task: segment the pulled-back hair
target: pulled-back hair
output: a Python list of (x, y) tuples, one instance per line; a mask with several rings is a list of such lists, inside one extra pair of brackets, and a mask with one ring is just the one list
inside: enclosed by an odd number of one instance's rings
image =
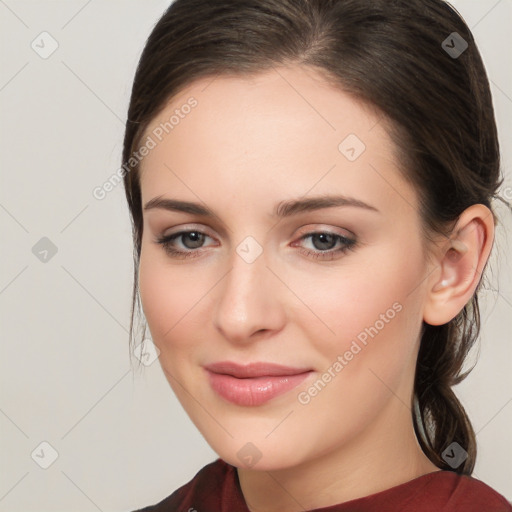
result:
[[(418, 193), (422, 225), (427, 239), (434, 234), (448, 234), (463, 211), (471, 205), (481, 203), (491, 209), (491, 202), (500, 185), (499, 145), (488, 78), (472, 34), (464, 21), (448, 3), (438, 0), (176, 0), (165, 12), (148, 38), (136, 72), (129, 106), (122, 162), (128, 162), (141, 143), (145, 129), (171, 98), (196, 79), (224, 75), (249, 75), (267, 71), (278, 65), (304, 65), (319, 70), (329, 83), (376, 109), (382, 116), (394, 143), (401, 172)], [(424, 323), (415, 376), (412, 410), (415, 433), (422, 449), (432, 462), (441, 469), (454, 470), (442, 457), (443, 450), (455, 440), (468, 452), (468, 457), (455, 471), (468, 475), (472, 473), (476, 457), (475, 433), (463, 407), (452, 390), (471, 370), (463, 372), (464, 362), (479, 333), (480, 319), (477, 294), (481, 281), (473, 298), (453, 320), (439, 327)], [(138, 275), (143, 224), (139, 168), (134, 166), (123, 178), (132, 221), (134, 244), (134, 284), (129, 343), (134, 339), (134, 313), (140, 310)], [(459, 49), (460, 56), (446, 50), (450, 48)]]

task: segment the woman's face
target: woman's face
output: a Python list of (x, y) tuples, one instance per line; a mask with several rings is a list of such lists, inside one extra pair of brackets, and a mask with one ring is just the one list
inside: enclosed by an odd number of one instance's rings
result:
[[(324, 454), (354, 447), (363, 437), (371, 444), (372, 434), (392, 430), (410, 424), (411, 393), (426, 291), (425, 280), (429, 270), (425, 259), (415, 190), (400, 176), (391, 141), (378, 117), (349, 96), (327, 85), (313, 70), (302, 67), (284, 67), (253, 77), (221, 77), (200, 80), (183, 90), (153, 121), (144, 135), (149, 151), (142, 161), (141, 185), (144, 222), (139, 275), (142, 304), (154, 343), (159, 348), (161, 366), (180, 402), (213, 449), (232, 465), (269, 469), (288, 468)], [(151, 201), (157, 198), (194, 204), (187, 208), (166, 208)], [(166, 237), (168, 250), (157, 240)], [(302, 201), (308, 208), (290, 206)], [(265, 367), (267, 363), (286, 367)]]

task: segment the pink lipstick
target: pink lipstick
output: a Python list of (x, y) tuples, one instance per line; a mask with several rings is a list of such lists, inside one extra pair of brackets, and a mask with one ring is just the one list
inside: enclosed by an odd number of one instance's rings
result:
[(228, 361), (224, 361), (205, 366), (212, 389), (223, 398), (232, 403), (242, 406), (256, 406), (261, 405), (282, 394), (296, 387), (312, 373), (311, 368), (296, 368), (269, 363), (260, 362), (243, 365)]

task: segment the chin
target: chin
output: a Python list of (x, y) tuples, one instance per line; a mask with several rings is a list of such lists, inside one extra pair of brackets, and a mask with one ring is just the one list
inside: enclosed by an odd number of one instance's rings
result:
[(267, 430), (253, 428), (254, 436), (247, 429), (231, 430), (232, 438), (226, 435), (210, 435), (202, 429), (201, 433), (208, 443), (221, 459), (234, 466), (239, 468), (258, 471), (273, 471), (282, 470), (297, 466), (305, 462), (308, 458), (309, 449), (304, 443), (304, 435), (297, 439), (292, 435), (287, 435), (283, 432), (272, 439), (272, 435), (267, 439), (260, 433)]

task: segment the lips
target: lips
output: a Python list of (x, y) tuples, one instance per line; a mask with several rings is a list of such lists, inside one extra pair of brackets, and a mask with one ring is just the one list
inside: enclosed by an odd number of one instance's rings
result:
[(224, 361), (205, 366), (210, 385), (215, 392), (229, 402), (242, 406), (256, 406), (261, 405), (280, 395), (285, 393), (296, 387), (312, 373), (311, 368), (299, 368), (280, 365), (272, 363), (258, 362), (247, 365), (240, 365), (234, 362)]

